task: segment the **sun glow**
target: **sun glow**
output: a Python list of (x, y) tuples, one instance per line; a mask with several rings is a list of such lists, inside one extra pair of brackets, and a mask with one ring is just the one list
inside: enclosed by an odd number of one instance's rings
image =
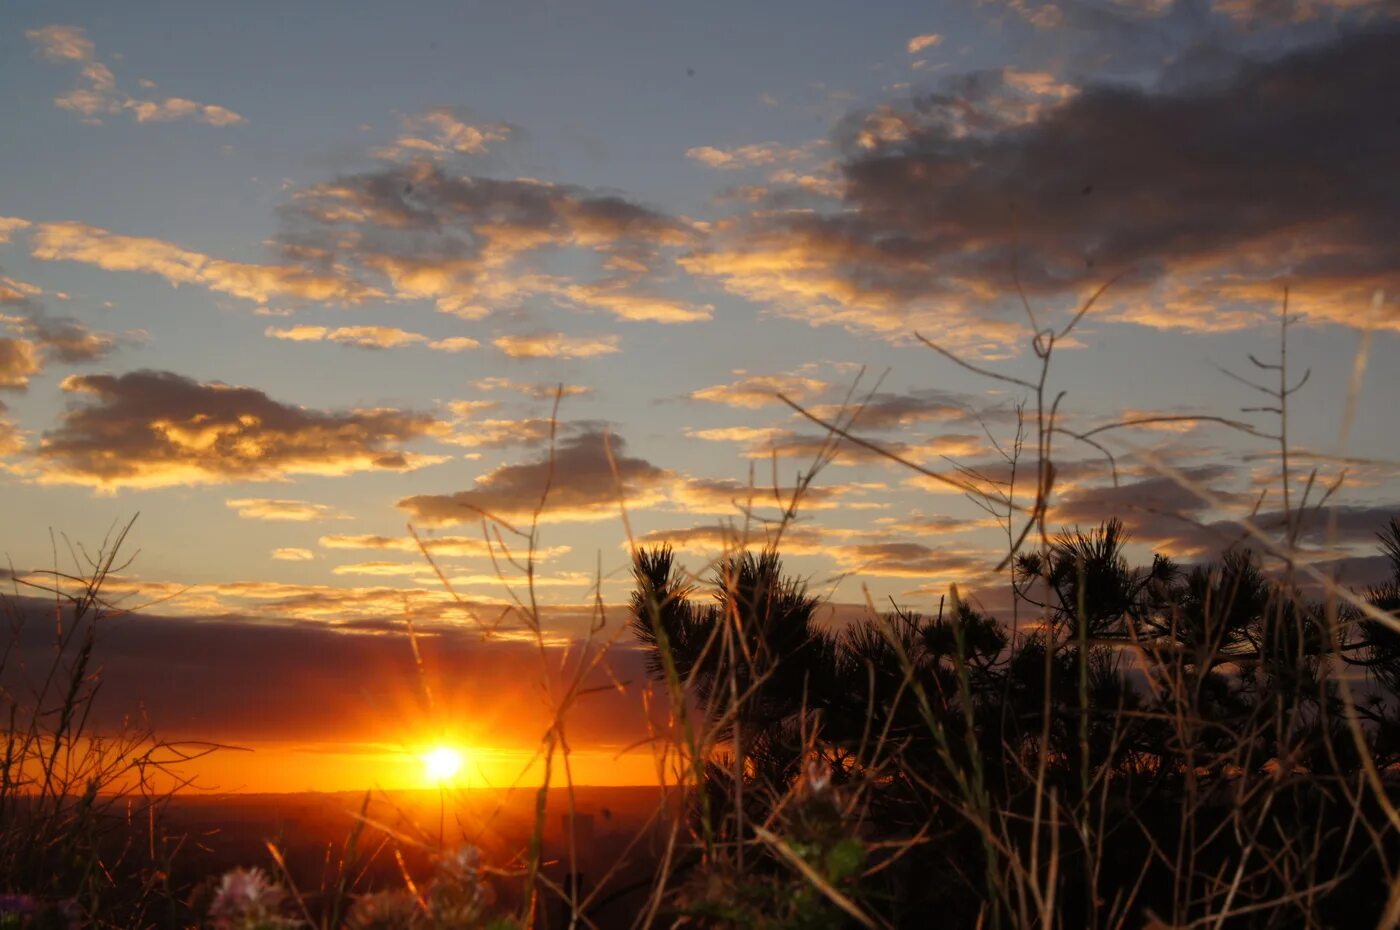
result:
[(438, 746), (425, 753), (422, 757), (426, 779), (435, 784), (444, 784), (453, 780), (463, 768), (464, 760), (463, 753), (458, 749), (446, 746)]

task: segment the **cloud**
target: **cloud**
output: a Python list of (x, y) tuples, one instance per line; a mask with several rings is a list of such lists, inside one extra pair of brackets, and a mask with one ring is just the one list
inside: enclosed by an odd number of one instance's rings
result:
[(736, 426), (705, 429), (692, 429), (686, 431), (688, 435), (709, 441), (738, 442), (748, 444), (754, 447), (770, 448), (778, 441), (792, 437), (792, 431), (781, 428)]
[(28, 30), (25, 35), (35, 46), (39, 54), (48, 61), (55, 62), (75, 61), (82, 62), (92, 59), (95, 53), (95, 46), (80, 28), (55, 24), (44, 27)]
[(915, 36), (909, 39), (906, 46), (907, 52), (912, 55), (941, 44), (943, 38), (940, 34), (932, 33), (928, 33)]
[(855, 403), (846, 406), (832, 405), (815, 405), (808, 409), (813, 415), (829, 421), (843, 415), (849, 417), (854, 416), (853, 427), (857, 432), (894, 430), (931, 422), (939, 423), (972, 422), (980, 415), (997, 415), (993, 414), (979, 414), (977, 402), (969, 395), (936, 389), (924, 389), (905, 393), (881, 392), (857, 398)]
[[(364, 550), (421, 553), (419, 541), (409, 536), (395, 537), (369, 534), (359, 535), (338, 534), (319, 537), (318, 544), (324, 548), (340, 550)], [(493, 545), (484, 537), (440, 536), (421, 536), (422, 546), (436, 557), (489, 557), (493, 552), (500, 553), (499, 543)], [(537, 559), (544, 560), (566, 554), (571, 550), (569, 546), (539, 547), (535, 553)]]
[(46, 358), (72, 364), (99, 361), (107, 357), (118, 345), (118, 338), (112, 334), (94, 331), (80, 321), (67, 317), (53, 317), (37, 311), (8, 322), (19, 331), (30, 338), (44, 351)]
[(272, 558), (276, 560), (287, 561), (303, 561), (314, 560), (316, 554), (309, 549), (290, 547), (272, 549)]
[(405, 116), (402, 120), (402, 133), (393, 144), (375, 151), (376, 157), (392, 160), (407, 158), (425, 158), (442, 159), (455, 156), (485, 154), (489, 145), (504, 141), (513, 133), (513, 127), (505, 123), (471, 124), (453, 107), (437, 107), (416, 115)]
[(139, 123), (171, 121), (189, 119), (220, 127), (247, 122), (241, 114), (222, 106), (202, 103), (184, 98), (171, 96), (160, 99), (144, 99), (133, 97), (118, 88), (115, 75), (109, 67), (97, 60), (95, 45), (80, 28), (57, 24), (29, 30), (25, 34), (42, 58), (55, 63), (72, 63), (80, 66), (78, 81), (73, 89), (54, 99), (56, 106), (80, 114), (88, 122), (98, 123), (103, 115), (128, 113)]
[(788, 438), (753, 444), (745, 453), (749, 458), (768, 458), (775, 455), (781, 458), (814, 459), (819, 455), (826, 457), (834, 464), (851, 466), (877, 464), (902, 469), (907, 467), (889, 458), (891, 453), (905, 460), (922, 463), (935, 459), (965, 460), (986, 454), (991, 450), (985, 436), (978, 434), (948, 433), (921, 439), (905, 441), (881, 439), (878, 444), (883, 453), (838, 438), (832, 446), (832, 438), (825, 435), (795, 435)]
[(829, 386), (827, 382), (799, 374), (749, 375), (741, 370), (734, 373), (743, 377), (729, 384), (717, 384), (691, 392), (690, 398), (744, 408), (755, 409), (769, 405), (781, 405), (780, 392), (798, 403), (822, 392)]
[[(765, 519), (779, 519), (793, 501), (796, 489), (792, 486), (775, 486), (727, 479), (690, 477), (677, 480), (671, 489), (671, 504), (674, 509), (691, 514), (744, 514)], [(806, 488), (800, 498), (797, 509), (799, 513), (840, 508), (851, 510), (876, 509), (883, 506), (877, 503), (856, 501), (851, 498), (874, 488), (857, 484), (819, 484)]]
[(21, 390), (27, 387), (31, 377), (39, 372), (42, 366), (37, 346), (30, 341), (5, 337), (0, 337), (0, 390)]
[(1392, 4), (1384, 0), (1215, 0), (1211, 5), (1212, 10), (1246, 26), (1284, 24), (1298, 24), (1321, 19), (1354, 18), (1374, 15), (1395, 17), (1400, 15)]
[[(1086, 30), (1115, 27), (1120, 31), (1141, 23), (1151, 24), (1177, 12), (1199, 15), (1198, 5), (1181, 0), (1001, 0), (1003, 5), (1039, 29), (1077, 27)], [(1339, 25), (1362, 23), (1400, 15), (1386, 0), (1210, 0), (1205, 8), (1230, 21), (1231, 25), (1249, 30), (1260, 27), (1296, 26), (1320, 20)]]
[(570, 336), (557, 332), (541, 332), (524, 335), (507, 335), (493, 339), (493, 344), (505, 354), (513, 358), (583, 358), (620, 352), (619, 339), (616, 335), (589, 336)]
[(9, 242), (14, 232), (26, 229), (31, 225), (29, 221), (21, 218), (0, 216), (0, 244)]
[(634, 286), (631, 282), (625, 280), (579, 285), (570, 285), (561, 292), (576, 303), (602, 309), (621, 319), (634, 322), (687, 323), (712, 319), (713, 309), (711, 305), (697, 305), (683, 301), (658, 297), (644, 293), (629, 292), (626, 288)]
[[(67, 316), (56, 317), (47, 313), (39, 299), (44, 292), (36, 286), (0, 275), (0, 323), (16, 333), (42, 352), (44, 362), (57, 361), (73, 364), (100, 360), (116, 349), (119, 339), (112, 334), (94, 331), (82, 322)], [(128, 333), (128, 342), (145, 334)], [(13, 308), (15, 313), (4, 312), (5, 308)]]
[(237, 515), (242, 518), (269, 521), (282, 521), (305, 522), (332, 519), (342, 519), (345, 515), (332, 506), (300, 500), (260, 498), (240, 498), (225, 500), (226, 506), (237, 511)]
[(537, 446), (548, 442), (555, 429), (555, 424), (548, 418), (527, 418), (518, 420), (489, 418), (487, 419), (466, 421), (452, 433), (443, 437), (443, 441), (471, 448), (505, 448), (515, 446)]
[(1203, 331), (1248, 326), (1275, 313), (1286, 283), (1293, 287), (1293, 309), (1318, 320), (1349, 324), (1362, 320), (1375, 292), (1387, 294), (1378, 323), (1400, 328), (1399, 190), (1389, 180), (1400, 149), (1400, 125), (1375, 116), (1384, 106), (1381, 88), (1400, 83), (1400, 31), (1377, 28), (1199, 78), (1179, 74), (1155, 87), (1093, 83), (1075, 89), (1043, 74), (1002, 70), (957, 76), (902, 108), (885, 106), (853, 115), (840, 129), (845, 197), (840, 210), (763, 211), (718, 222), (711, 239), (681, 260), (686, 268), (795, 318), (907, 339), (912, 329), (973, 352), (996, 352), (1024, 337), (1017, 286), (1045, 313), (1075, 308), (1097, 285), (1122, 272), (1101, 312), (1120, 320)]
[[(1238, 525), (1225, 525), (1218, 514), (1195, 493), (1170, 477), (1150, 475), (1115, 485), (1087, 482), (1069, 488), (1054, 501), (1047, 517), (1048, 526), (1065, 528), (1091, 527), (1111, 518), (1118, 518), (1133, 537), (1151, 544), (1164, 554), (1191, 558), (1210, 555), (1242, 536)], [(1254, 497), (1231, 489), (1237, 477), (1235, 468), (1224, 464), (1209, 464), (1181, 469), (1191, 482), (1207, 488), (1220, 500), (1247, 510)]]
[(753, 144), (726, 149), (710, 146), (692, 147), (685, 152), (686, 156), (714, 168), (728, 170), (768, 166), (799, 161), (809, 158), (824, 142), (816, 142), (798, 146), (790, 146), (770, 141), (770, 143)]
[[(408, 511), (416, 521), (429, 525), (477, 522), (486, 514), (513, 524), (528, 523), (548, 487), (548, 497), (541, 515), (541, 522), (594, 521), (618, 517), (620, 500), (635, 509), (661, 502), (673, 474), (638, 457), (626, 455), (624, 439), (597, 431), (587, 431), (563, 440), (551, 455), (545, 453), (526, 463), (503, 465), (477, 478), (472, 489), (444, 495), (419, 495), (400, 500), (398, 506)], [(605, 443), (611, 447), (611, 463)]]
[[(451, 173), (431, 162), (419, 161), (341, 178), (297, 191), (282, 211), (285, 229), (278, 242), (288, 258), (322, 268), (336, 268), (382, 285), (383, 290), (399, 298), (434, 300), (441, 311), (474, 319), (538, 296), (558, 303), (602, 310), (624, 319), (683, 322), (708, 318), (710, 308), (693, 306), (655, 292), (679, 250), (699, 240), (695, 224), (658, 212), (611, 193), (529, 179), (501, 179)], [(543, 272), (545, 255), (564, 251), (592, 262), (604, 275), (591, 281), (562, 279)]]
[(479, 341), (469, 337), (461, 336), (454, 336), (430, 341), (428, 347), (435, 350), (454, 353), (479, 347)]
[(62, 386), (74, 398), (57, 429), (45, 433), (33, 458), (34, 479), (40, 483), (79, 484), (105, 490), (279, 479), (289, 474), (341, 475), (364, 470), (411, 470), (442, 458), (404, 452), (401, 444), (437, 431), (441, 424), (427, 415), (390, 409), (327, 412), (284, 404), (255, 389), (214, 382), (201, 382), (169, 372), (141, 371), (120, 375), (69, 376)]
[(712, 559), (741, 549), (761, 549), (769, 547), (776, 541), (783, 556), (821, 555), (828, 551), (819, 531), (810, 526), (792, 525), (785, 527), (780, 537), (764, 524), (755, 522), (748, 526), (720, 523), (704, 524), (683, 528), (669, 528), (650, 531), (637, 537), (636, 543), (645, 546), (668, 545), (678, 551), (696, 554)]
[(0, 401), (0, 458), (8, 457), (21, 453), (26, 443), (25, 435), (7, 415), (8, 409), (4, 403)]
[[(564, 686), (576, 668), (577, 644), (563, 648), (587, 629), (588, 607), (545, 607), (543, 611), (553, 633), (543, 655), (535, 643), (483, 638), (477, 629), (442, 625), (418, 632), (420, 665), (402, 629), (403, 603), (387, 596), (388, 608), (380, 619), (338, 627), (244, 613), (229, 617), (129, 615), (120, 623), (101, 627), (98, 636), (103, 668), (103, 700), (97, 703), (93, 725), (103, 732), (121, 727), (123, 716), (143, 711), (161, 737), (246, 743), (266, 740), (377, 741), (396, 747), (423, 721), (422, 688), (426, 674), (439, 707), (455, 719), (471, 721), (478, 738), (497, 746), (530, 750), (551, 724), (552, 711), (540, 691), (542, 676), (555, 688)], [(637, 690), (647, 680), (641, 651), (615, 647), (605, 660), (610, 670), (599, 669), (583, 683), (590, 693), (570, 713), (570, 735), (581, 746), (624, 746), (647, 738), (648, 724)], [(51, 650), (52, 623), (39, 622), (54, 606), (36, 598), (19, 598), (16, 605), (26, 619), (12, 665), (36, 667)], [(622, 694), (609, 685), (616, 682), (634, 683)], [(248, 685), (253, 672), (259, 687)]]
[(829, 552), (843, 566), (843, 570), (859, 575), (885, 577), (932, 579), (939, 584), (966, 583), (985, 580), (992, 575), (1000, 556), (982, 550), (941, 548), (910, 541), (882, 541), (830, 547)]
[(319, 302), (334, 301), (354, 303), (380, 293), (335, 273), (324, 273), (295, 266), (261, 265), (216, 259), (160, 239), (122, 235), (79, 222), (37, 223), (31, 234), (31, 254), (38, 259), (76, 261), (108, 270), (155, 274), (173, 285), (196, 284), (212, 291), (264, 304), (275, 298), (297, 298)]
[(289, 327), (269, 326), (264, 332), (268, 337), (283, 340), (304, 342), (309, 341), (326, 341), (366, 349), (386, 349), (415, 344), (424, 344), (429, 348), (441, 351), (456, 352), (478, 347), (479, 341), (466, 337), (450, 337), (436, 341), (420, 333), (406, 331), (400, 328), (374, 325), (331, 328), (311, 325), (297, 325)]
[(488, 377), (472, 382), (473, 386), (481, 390), (490, 391), (505, 390), (516, 391), (534, 399), (545, 400), (553, 400), (556, 395), (564, 397), (583, 396), (592, 393), (592, 388), (582, 386), (543, 382), (522, 382), (503, 377)]

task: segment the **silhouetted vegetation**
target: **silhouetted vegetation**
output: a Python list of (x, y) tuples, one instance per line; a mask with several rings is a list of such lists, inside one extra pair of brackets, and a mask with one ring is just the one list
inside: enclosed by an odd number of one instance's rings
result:
[[(816, 623), (818, 603), (769, 551), (731, 556), (700, 587), (688, 582), (666, 547), (636, 553), (632, 625), (660, 679), (668, 666), (695, 685), (691, 693), (722, 741), (724, 756), (710, 762), (692, 820), (697, 869), (677, 889), (675, 913), (714, 926), (813, 926), (856, 920), (922, 927), (936, 913), (939, 926), (1142, 926), (1151, 914), (1168, 926), (1374, 926), (1386, 909), (1386, 866), (1399, 850), (1387, 821), (1398, 793), (1391, 774), (1400, 749), (1396, 696), (1400, 658), (1394, 627), (1309, 597), (1288, 572), (1266, 572), (1247, 548), (1187, 569), (1160, 555), (1144, 568), (1129, 564), (1122, 525), (1112, 520), (1095, 529), (1058, 534), (1043, 553), (1020, 555), (1011, 569), (1020, 629), (994, 619), (953, 595), (933, 617), (895, 609), (831, 631)], [(1392, 521), (1381, 540), (1392, 577), (1366, 595), (1370, 606), (1393, 614), (1400, 602), (1400, 521)], [(796, 855), (831, 893), (797, 909), (790, 898)], [(1352, 675), (1353, 698), (1338, 682)]]

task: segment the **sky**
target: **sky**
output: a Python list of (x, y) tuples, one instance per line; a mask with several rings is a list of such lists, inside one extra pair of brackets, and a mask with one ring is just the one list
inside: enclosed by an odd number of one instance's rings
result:
[[(1393, 354), (1400, 322), (1400, 134), (1388, 90), (1400, 85), (1400, 8), (1383, 0), (957, 0), (944, 3), (304, 3), (14, 2), (0, 12), (0, 545), (15, 604), (139, 514), (108, 592), (129, 613), (106, 631), (113, 720), (139, 706), (160, 733), (254, 748), (202, 764), (200, 784), (231, 791), (400, 784), (415, 748), (444, 738), (471, 745), (483, 780), (519, 777), (549, 720), (547, 694), (603, 640), (617, 639), (602, 696), (577, 712), (581, 780), (623, 784), (652, 778), (640, 694), (646, 674), (623, 634), (630, 544), (671, 543), (698, 573), (737, 536), (761, 546), (803, 475), (813, 475), (780, 545), (788, 565), (843, 618), (866, 602), (933, 610), (952, 583), (993, 610), (1004, 603), (1005, 526), (976, 500), (925, 472), (1000, 488), (1027, 388), (1039, 374), (1034, 332), (1056, 332), (1048, 396), (1061, 396), (1050, 524), (1069, 527), (1120, 516), (1141, 559), (1155, 551), (1198, 562), (1238, 535), (1241, 516), (1278, 513), (1280, 460), (1268, 398), (1238, 379), (1277, 377), (1249, 362), (1278, 358), (1280, 306), (1288, 293), (1290, 374), (1309, 383), (1289, 400), (1293, 493), (1330, 487), (1307, 558), (1356, 585), (1371, 577), (1375, 533), (1399, 507)], [(524, 579), (499, 550), (519, 555), (544, 487), (535, 573), (547, 669), (512, 603)], [(824, 431), (782, 398), (822, 421), (858, 413), (849, 430), (924, 472), (847, 441), (817, 470)], [(427, 711), (404, 620), (421, 633), (436, 695)], [(1073, 439), (1103, 424), (1155, 416), (1175, 419)]]

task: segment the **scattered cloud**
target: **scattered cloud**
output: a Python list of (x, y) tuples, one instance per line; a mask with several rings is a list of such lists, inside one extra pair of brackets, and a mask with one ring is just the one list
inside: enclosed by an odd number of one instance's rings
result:
[[(26, 316), (12, 319), (0, 317), (30, 339), (42, 349), (47, 359), (72, 364), (99, 361), (107, 357), (118, 346), (119, 338), (111, 334), (92, 330), (86, 324), (68, 317), (51, 317), (39, 311)], [(129, 333), (127, 339), (134, 338)]]
[(880, 509), (882, 504), (853, 500), (873, 487), (859, 484), (816, 484), (804, 489), (800, 497), (796, 496), (796, 487), (744, 482), (732, 479), (690, 477), (676, 480), (670, 490), (671, 509), (694, 514), (741, 514), (768, 519), (779, 519), (796, 498), (798, 502), (797, 511), (802, 513), (840, 508), (851, 510)]
[(454, 432), (443, 437), (443, 441), (471, 448), (504, 448), (516, 446), (536, 446), (547, 443), (555, 429), (555, 424), (548, 418), (528, 418), (516, 420), (509, 419), (489, 418), (462, 422)]
[(28, 228), (32, 224), (27, 220), (16, 217), (12, 217), (0, 216), (0, 244), (8, 243), (14, 233)]
[(935, 33), (928, 33), (915, 36), (909, 39), (906, 46), (906, 51), (912, 55), (917, 54), (923, 51), (936, 46), (942, 43), (943, 39), (942, 35)]
[(904, 393), (882, 392), (859, 397), (856, 403), (844, 406), (831, 404), (811, 406), (810, 413), (829, 422), (840, 416), (853, 417), (853, 427), (856, 432), (894, 430), (927, 423), (973, 422), (978, 414), (978, 402), (969, 395), (937, 389), (925, 389)]
[(760, 211), (716, 223), (712, 237), (680, 260), (689, 270), (795, 318), (907, 339), (913, 330), (963, 351), (998, 354), (1023, 338), (1017, 287), (1044, 313), (1073, 310), (1101, 283), (1121, 273), (1101, 311), (1114, 319), (1191, 330), (1238, 328), (1268, 318), (1290, 283), (1296, 310), (1313, 319), (1355, 325), (1377, 292), (1388, 295), (1373, 321), (1400, 328), (1395, 223), (1400, 207), (1388, 167), (1400, 150), (1400, 127), (1376, 117), (1379, 88), (1400, 82), (1400, 32), (1373, 28), (1267, 59), (1241, 61), (1226, 74), (1182, 75), (1157, 87), (1091, 83), (1075, 88), (1049, 74), (1005, 69), (954, 76), (902, 108), (886, 106), (855, 114), (839, 129), (845, 196), (840, 210)]
[(276, 298), (298, 298), (310, 301), (354, 303), (372, 296), (381, 296), (379, 292), (334, 273), (316, 271), (291, 265), (264, 265), (220, 260), (160, 239), (122, 235), (77, 221), (35, 224), (31, 234), (31, 254), (38, 259), (75, 261), (111, 271), (139, 272), (157, 275), (173, 285), (192, 284), (263, 305)]
[(620, 352), (619, 339), (616, 335), (592, 336), (570, 336), (557, 332), (541, 332), (522, 335), (504, 335), (493, 340), (493, 344), (505, 354), (513, 358), (583, 358)]
[(1371, 16), (1396, 17), (1400, 14), (1388, 0), (1213, 0), (1210, 9), (1244, 26), (1299, 24), (1321, 19), (1330, 20)]
[(375, 151), (376, 157), (394, 161), (407, 158), (421, 158), (442, 159), (455, 156), (484, 154), (490, 145), (504, 141), (512, 135), (513, 127), (505, 123), (492, 123), (476, 124), (467, 122), (465, 115), (450, 107), (437, 107), (419, 114), (402, 117), (402, 133), (393, 144)]
[(479, 341), (470, 337), (460, 336), (455, 336), (429, 341), (428, 347), (435, 350), (454, 353), (479, 347)]
[[(297, 191), (282, 211), (285, 228), (278, 242), (287, 258), (368, 280), (396, 298), (433, 300), (442, 311), (473, 320), (498, 308), (516, 306), (531, 296), (607, 312), (624, 319), (682, 322), (708, 318), (709, 308), (691, 306), (653, 292), (680, 249), (699, 241), (694, 225), (608, 193), (530, 179), (502, 179), (451, 173), (435, 163), (422, 161), (344, 177)], [(592, 259), (605, 276), (594, 280), (564, 280), (543, 272), (543, 256), (564, 250)]]
[(399, 506), (425, 525), (472, 523), (486, 515), (512, 524), (527, 523), (544, 499), (541, 522), (593, 521), (618, 518), (620, 502), (631, 508), (647, 507), (662, 501), (673, 474), (627, 452), (623, 438), (600, 431), (587, 431), (563, 440), (554, 451), (521, 464), (502, 465), (477, 478), (472, 489), (449, 494), (413, 496), (399, 501)]
[(346, 516), (336, 508), (329, 505), (290, 499), (252, 498), (239, 498), (225, 500), (226, 506), (237, 511), (237, 515), (242, 518), (269, 521), (282, 521), (305, 522), (333, 519), (342, 519)]
[(0, 390), (21, 390), (27, 387), (31, 377), (40, 371), (42, 366), (36, 344), (26, 340), (4, 337), (0, 337)]
[(999, 556), (986, 550), (941, 548), (911, 541), (882, 541), (829, 547), (829, 552), (846, 571), (865, 576), (929, 579), (940, 585), (951, 583), (968, 583), (982, 580), (993, 574)]
[(479, 341), (466, 337), (452, 337), (436, 340), (420, 333), (406, 331), (400, 328), (375, 325), (371, 326), (329, 327), (310, 325), (296, 325), (288, 327), (269, 326), (264, 332), (268, 337), (287, 341), (326, 341), (366, 349), (388, 349), (406, 345), (423, 344), (429, 348), (441, 351), (456, 352), (478, 347)]
[(506, 390), (518, 392), (535, 399), (554, 399), (557, 395), (562, 397), (583, 396), (592, 393), (592, 388), (582, 386), (543, 382), (522, 382), (503, 377), (488, 377), (471, 382), (478, 390), (491, 391)]
[(88, 122), (99, 123), (103, 116), (127, 113), (139, 123), (160, 122), (188, 119), (220, 127), (247, 122), (242, 115), (224, 106), (200, 103), (183, 97), (139, 98), (122, 91), (111, 68), (97, 59), (95, 45), (79, 27), (56, 24), (29, 30), (25, 34), (41, 57), (51, 62), (79, 66), (78, 80), (74, 88), (53, 100), (58, 107), (77, 113)]
[(710, 560), (742, 549), (759, 550), (770, 547), (777, 542), (783, 556), (821, 555), (827, 551), (819, 529), (804, 525), (791, 525), (784, 528), (780, 537), (764, 523), (754, 522), (747, 526), (724, 523), (703, 524), (684, 528), (669, 528), (650, 531), (638, 536), (636, 542), (644, 546), (668, 545), (677, 551), (701, 555)]
[(5, 458), (16, 455), (22, 452), (26, 444), (26, 436), (8, 416), (8, 407), (0, 401), (0, 458)]
[(315, 553), (305, 548), (285, 547), (272, 550), (271, 554), (273, 559), (285, 561), (306, 561), (315, 559)]
[(741, 376), (738, 380), (728, 384), (719, 384), (693, 391), (689, 396), (694, 399), (720, 403), (735, 407), (754, 409), (769, 405), (781, 405), (782, 401), (778, 395), (783, 394), (795, 401), (800, 402), (819, 394), (829, 386), (827, 382), (800, 374), (752, 375), (737, 369), (734, 374)]
[(343, 412), (322, 411), (280, 403), (257, 389), (196, 380), (169, 372), (139, 371), (122, 375), (69, 376), (62, 388), (74, 398), (57, 428), (44, 434), (31, 462), (34, 479), (40, 483), (84, 485), (103, 490), (277, 479), (293, 474), (341, 475), (366, 470), (410, 470), (443, 459), (404, 451), (401, 444), (437, 431), (441, 424), (427, 415), (390, 409), (372, 409)]
[(786, 145), (774, 142), (748, 145), (725, 149), (712, 146), (692, 147), (685, 152), (687, 157), (717, 169), (730, 170), (786, 164), (807, 159), (825, 143), (821, 141), (797, 146)]
[[(324, 548), (338, 550), (364, 550), (404, 552), (421, 554), (420, 542), (410, 536), (394, 537), (369, 534), (355, 535), (338, 534), (319, 537), (318, 544)], [(489, 557), (493, 553), (500, 554), (499, 542), (489, 541), (486, 537), (440, 536), (425, 535), (421, 539), (422, 547), (436, 557)], [(542, 560), (558, 557), (571, 551), (569, 546), (538, 547), (535, 551), (535, 558)], [(471, 517), (461, 522), (471, 522)]]

